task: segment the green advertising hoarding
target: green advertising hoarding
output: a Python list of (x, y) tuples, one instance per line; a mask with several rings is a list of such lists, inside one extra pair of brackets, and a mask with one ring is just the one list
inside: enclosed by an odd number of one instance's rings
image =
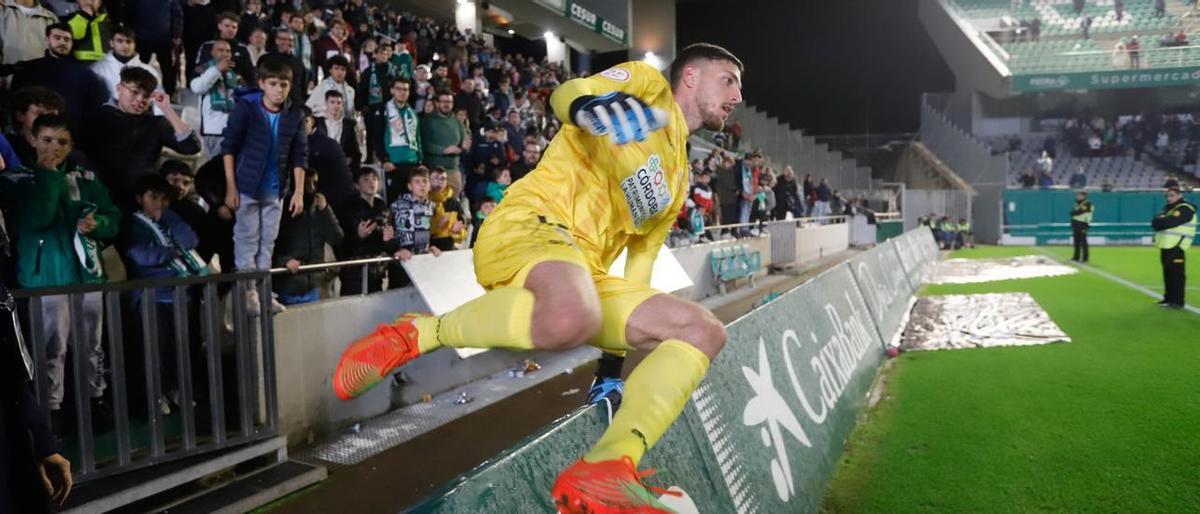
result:
[(1179, 67), (1181, 68), (1137, 69), (1074, 73), (1014, 75), (1012, 79), (1012, 90), (1017, 93), (1028, 92), (1127, 88), (1175, 86), (1200, 84), (1200, 67)]
[[(613, 41), (624, 45), (628, 44), (627, 28), (624, 22), (618, 20), (607, 18), (596, 13), (594, 9), (574, 0), (533, 0), (538, 4), (602, 35)], [(627, 2), (618, 2), (627, 6)]]
[[(827, 271), (727, 326), (728, 345), (714, 363), (679, 419), (644, 459), (643, 466), (658, 469), (650, 483), (682, 493), (682, 497), (662, 496), (665, 505), (682, 514), (733, 512), (817, 512), (824, 491), (884, 358), (878, 318), (890, 333), (896, 325), (913, 291), (897, 249), (888, 243)], [(580, 457), (601, 434), (607, 420), (598, 408), (583, 408), (454, 481), (409, 511), (416, 513), (503, 512), (555, 513), (549, 491), (558, 472)], [(913, 259), (931, 259), (937, 255), (927, 228), (897, 237), (907, 242)], [(910, 263), (924, 269), (928, 262)]]

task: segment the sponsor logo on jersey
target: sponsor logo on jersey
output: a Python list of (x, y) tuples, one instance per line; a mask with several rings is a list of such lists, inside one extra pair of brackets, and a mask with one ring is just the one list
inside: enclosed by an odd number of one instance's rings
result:
[(606, 78), (619, 82), (627, 82), (630, 78), (630, 73), (626, 68), (614, 67), (601, 72), (600, 75)]
[(648, 220), (669, 207), (672, 201), (671, 192), (666, 179), (661, 157), (657, 154), (652, 154), (646, 164), (629, 176), (622, 180), (621, 187), (635, 226), (639, 227)]

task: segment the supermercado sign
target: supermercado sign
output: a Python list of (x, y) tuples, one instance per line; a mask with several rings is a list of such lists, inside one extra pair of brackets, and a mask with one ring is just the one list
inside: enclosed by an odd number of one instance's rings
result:
[(1129, 88), (1171, 86), (1200, 84), (1200, 67), (1186, 67), (1182, 68), (1148, 69), (1077, 73), (1026, 75), (1015, 75), (1012, 79), (1012, 91), (1017, 92), (1028, 92), (1091, 89)]
[[(877, 318), (890, 328), (897, 303), (907, 305), (912, 289), (896, 246), (880, 246), (805, 283), (728, 326), (728, 344), (686, 406), (684, 413), (642, 463), (659, 471), (650, 482), (683, 494), (679, 497), (663, 496), (662, 501), (678, 512), (816, 512), (824, 490), (868, 394), (884, 355)], [(409, 512), (555, 512), (548, 492), (557, 473), (581, 455), (602, 433), (606, 421), (596, 409), (582, 409), (455, 481)], [(935, 255), (927, 228), (900, 236), (910, 244), (914, 268), (922, 270)]]

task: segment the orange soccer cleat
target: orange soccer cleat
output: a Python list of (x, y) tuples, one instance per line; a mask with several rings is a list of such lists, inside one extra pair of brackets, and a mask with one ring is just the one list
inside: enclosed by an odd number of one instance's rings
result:
[(413, 320), (424, 315), (416, 313), (406, 313), (390, 324), (380, 324), (373, 332), (349, 345), (343, 353), (334, 372), (332, 382), (335, 394), (342, 400), (349, 400), (364, 393), (379, 383), (397, 368), (417, 358), (420, 354), (418, 343), (418, 330)]
[(641, 479), (654, 473), (654, 469), (638, 472), (632, 460), (627, 456), (617, 460), (611, 460), (589, 463), (581, 459), (559, 475), (552, 489), (552, 494), (559, 513), (567, 514), (670, 514), (674, 512), (658, 501), (656, 495), (665, 494), (679, 496), (677, 492), (646, 486)]

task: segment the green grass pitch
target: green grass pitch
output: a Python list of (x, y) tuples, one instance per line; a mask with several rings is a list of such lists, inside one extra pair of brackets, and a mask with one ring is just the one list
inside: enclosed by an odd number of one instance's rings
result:
[[(825, 496), (822, 511), (836, 513), (971, 512), (1200, 512), (1200, 314), (1158, 308), (1150, 297), (1094, 273), (1085, 271), (1069, 276), (963, 285), (925, 287), (923, 295), (1029, 292), (1074, 342), (1035, 347), (905, 353), (887, 373), (884, 399), (862, 414)], [(1154, 248), (1092, 247), (1092, 266), (1160, 293), (1162, 272)], [(956, 252), (955, 256), (977, 258), (1038, 254), (1043, 250), (1063, 259), (1070, 258), (1070, 248), (990, 248)], [(1200, 252), (1189, 253), (1189, 304), (1200, 306)]]

